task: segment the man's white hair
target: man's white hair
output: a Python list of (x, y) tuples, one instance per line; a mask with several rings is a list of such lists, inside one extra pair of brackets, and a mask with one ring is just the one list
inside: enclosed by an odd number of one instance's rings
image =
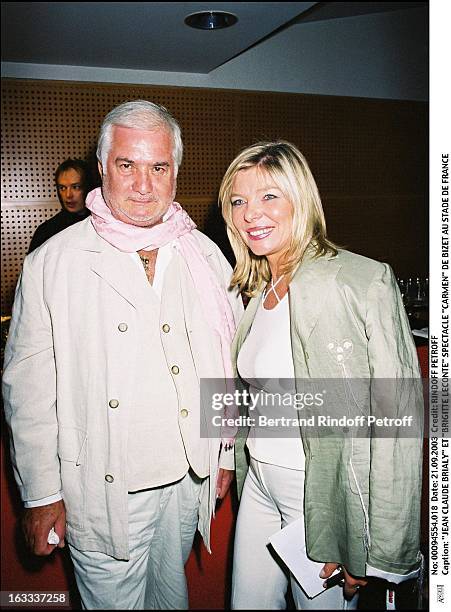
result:
[(106, 116), (100, 130), (97, 149), (97, 158), (101, 164), (104, 173), (106, 173), (107, 161), (112, 142), (112, 127), (119, 126), (143, 130), (153, 130), (161, 128), (166, 129), (171, 133), (173, 141), (173, 159), (175, 167), (175, 176), (176, 176), (182, 160), (183, 150), (183, 146), (180, 127), (174, 118), (165, 107), (146, 100), (136, 100), (123, 103), (111, 110)]

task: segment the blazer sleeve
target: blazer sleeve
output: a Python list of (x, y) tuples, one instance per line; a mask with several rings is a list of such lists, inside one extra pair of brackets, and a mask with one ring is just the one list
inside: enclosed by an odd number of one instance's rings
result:
[[(238, 326), (244, 311), (242, 299), (240, 294), (237, 288), (230, 288), (230, 282), (232, 274), (232, 268), (218, 247), (217, 248), (217, 253), (222, 276), (221, 280), (227, 294), (227, 298), (230, 304), (234, 318), (235, 328)], [(235, 455), (233, 450), (226, 451), (222, 446), (221, 448), (219, 458), (219, 467), (224, 469), (235, 470)]]
[[(367, 564), (370, 568), (398, 575), (407, 575), (418, 568), (421, 558), (419, 550), (423, 428), (424, 409), (421, 379), (416, 350), (398, 287), (390, 266), (383, 264), (369, 287), (367, 298), (366, 329), (368, 340), (368, 355), (371, 378), (371, 414), (377, 418), (399, 419), (390, 427), (374, 427), (371, 439), (368, 521), (368, 553)], [(398, 426), (400, 419), (411, 417), (411, 425)]]
[(44, 254), (42, 250), (25, 258), (23, 269), (17, 286), (11, 324), (5, 351), (5, 366), (3, 378), (4, 409), (11, 436), (11, 454), (14, 473), (23, 500), (28, 501), (44, 498), (54, 494), (61, 490), (61, 482), (57, 447), (58, 433), (56, 411), (56, 372), (53, 347), (51, 317), (44, 301), (43, 292), (44, 282), (42, 268)]

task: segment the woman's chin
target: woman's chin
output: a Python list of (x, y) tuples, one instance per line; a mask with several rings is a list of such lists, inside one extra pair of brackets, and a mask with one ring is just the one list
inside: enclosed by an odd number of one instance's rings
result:
[(271, 250), (267, 245), (265, 245), (261, 244), (256, 241), (247, 241), (247, 245), (250, 251), (256, 256), (265, 256), (272, 251)]

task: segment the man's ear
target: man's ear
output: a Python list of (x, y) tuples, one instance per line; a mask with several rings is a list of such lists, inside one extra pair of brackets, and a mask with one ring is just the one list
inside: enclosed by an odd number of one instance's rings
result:
[(102, 165), (100, 161), (96, 162), (98, 163), (98, 169), (101, 179), (103, 179), (103, 169)]

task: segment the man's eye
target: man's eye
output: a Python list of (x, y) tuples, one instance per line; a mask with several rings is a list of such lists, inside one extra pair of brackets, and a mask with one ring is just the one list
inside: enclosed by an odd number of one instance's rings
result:
[(166, 170), (166, 167), (164, 166), (154, 166), (154, 172), (157, 173), (164, 174)]
[(231, 203), (232, 207), (235, 206), (239, 206), (243, 204), (244, 202), (244, 200), (237, 198), (239, 199), (232, 200)]
[(130, 170), (132, 166), (132, 164), (130, 163), (125, 162), (121, 163), (119, 167), (123, 170)]

